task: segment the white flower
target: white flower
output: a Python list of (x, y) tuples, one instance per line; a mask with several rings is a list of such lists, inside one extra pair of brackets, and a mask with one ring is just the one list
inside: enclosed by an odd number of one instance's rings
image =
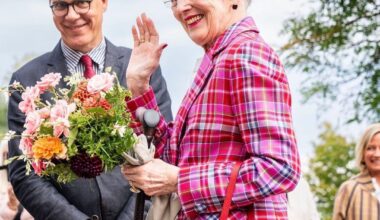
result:
[(80, 81), (81, 83), (82, 79), (83, 81), (82, 74), (78, 73), (72, 73), (74, 74), (65, 77), (64, 79), (65, 83), (66, 81), (68, 85), (71, 86), (79, 84)]
[(114, 135), (116, 135), (116, 131), (120, 137), (123, 137), (125, 133), (126, 129), (126, 126), (122, 126), (117, 124), (115, 124), (113, 128), (113, 130), (111, 134)]
[(20, 82), (16, 81), (14, 81), (11, 86), (12, 88), (16, 89), (20, 87), (21, 87), (21, 86)]

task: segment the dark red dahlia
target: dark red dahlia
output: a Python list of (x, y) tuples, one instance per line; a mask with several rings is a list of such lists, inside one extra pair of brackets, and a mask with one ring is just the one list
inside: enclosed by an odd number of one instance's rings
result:
[(93, 178), (99, 175), (100, 175), (103, 170), (102, 162), (100, 158), (97, 156), (90, 157), (88, 154), (84, 153), (80, 153), (80, 154), (73, 156), (70, 160), (70, 165), (72, 170), (77, 176), (85, 178)]

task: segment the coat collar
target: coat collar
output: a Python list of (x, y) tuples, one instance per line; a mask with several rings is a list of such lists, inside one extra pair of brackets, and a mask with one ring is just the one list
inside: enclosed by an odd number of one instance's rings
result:
[[(106, 38), (106, 45), (105, 64), (105, 68), (112, 67), (112, 71), (116, 73), (117, 73), (118, 78), (121, 79), (121, 78), (124, 73), (122, 73), (122, 69), (123, 65), (122, 58), (126, 55), (121, 52), (119, 48), (118, 48), (109, 41)], [(48, 67), (48, 72), (57, 72), (61, 73), (62, 77), (63, 78), (69, 75), (70, 75), (66, 65), (65, 58), (62, 51), (61, 46), (59, 41), (58, 43), (52, 51), (47, 63)], [(60, 85), (62, 87), (66, 87), (64, 84), (63, 80), (61, 80)]]
[(367, 191), (374, 192), (375, 190), (375, 189), (372, 183), (372, 178), (369, 174), (368, 171), (365, 171), (353, 177), (353, 180), (355, 180), (361, 185), (363, 189)]
[[(186, 129), (186, 124), (187, 116), (193, 104), (206, 85), (213, 71), (214, 67), (214, 61), (215, 57), (229, 45), (236, 37), (244, 32), (251, 31), (258, 33), (255, 23), (251, 17), (247, 17), (233, 25), (221, 35), (217, 39), (213, 45), (213, 46), (209, 48), (204, 55), (196, 75), (191, 86), (183, 100), (180, 108), (177, 114), (176, 121), (176, 125), (179, 125), (174, 127), (174, 137), (171, 143), (174, 146), (180, 146), (184, 134)], [(173, 149), (180, 149), (180, 147), (177, 147)], [(178, 161), (173, 161), (171, 162), (175, 163)]]
[(244, 32), (252, 31), (258, 33), (259, 33), (259, 31), (253, 19), (253, 18), (248, 16), (234, 24), (230, 27), (221, 35), (215, 40), (215, 43), (205, 52), (210, 55), (209, 56), (213, 57), (215, 56), (227, 47), (236, 37)]

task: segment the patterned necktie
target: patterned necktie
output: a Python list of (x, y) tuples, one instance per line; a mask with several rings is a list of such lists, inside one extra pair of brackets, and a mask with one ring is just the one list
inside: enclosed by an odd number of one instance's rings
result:
[(89, 79), (95, 75), (95, 72), (93, 68), (93, 62), (90, 56), (88, 55), (83, 55), (80, 60), (83, 64), (85, 68), (84, 73), (84, 77), (87, 79)]

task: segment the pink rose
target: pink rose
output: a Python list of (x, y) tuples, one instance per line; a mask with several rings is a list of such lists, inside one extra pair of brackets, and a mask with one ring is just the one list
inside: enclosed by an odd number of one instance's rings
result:
[(37, 161), (32, 162), (32, 166), (36, 174), (40, 176), (42, 175), (42, 170), (43, 172), (46, 168), (46, 164), (41, 160), (37, 160)]
[(42, 120), (38, 112), (34, 111), (29, 113), (28, 113), (26, 118), (24, 127), (25, 127), (28, 134), (34, 134), (40, 126), (42, 122)]
[[(28, 137), (22, 137), (20, 143), (19, 147), (21, 151), (22, 151), (25, 156), (26, 154), (28, 158), (31, 158), (33, 154), (32, 152), (33, 140), (32, 138)], [(24, 133), (23, 134), (24, 136)]]
[(44, 75), (41, 79), (41, 81), (38, 81), (36, 85), (40, 90), (40, 94), (44, 93), (44, 92), (50, 88), (55, 87), (59, 82), (62, 77), (60, 73), (51, 73)]
[(37, 110), (38, 113), (42, 119), (47, 119), (50, 115), (50, 109), (48, 107), (44, 107), (44, 108)]
[(25, 91), (22, 94), (22, 100), (24, 100), (19, 103), (19, 108), (23, 113), (28, 114), (28, 113), (33, 111), (36, 109), (35, 100), (39, 98), (39, 92), (40, 90), (36, 87), (27, 87)]
[(34, 100), (30, 99), (26, 99), (28, 100), (21, 101), (18, 106), (21, 112), (25, 113), (26, 114), (30, 113), (31, 112), (35, 111), (36, 107), (35, 102), (34, 104)]
[(25, 91), (22, 94), (22, 98), (23, 100), (27, 100), (29, 99), (34, 100), (38, 98), (39, 98), (40, 92), (39, 88), (37, 87), (27, 87)]
[(66, 137), (70, 136), (69, 135), (69, 130), (70, 124), (68, 120), (66, 119), (60, 118), (60, 119), (55, 122), (54, 121), (53, 128), (53, 134), (54, 136), (59, 138), (62, 134)]
[(93, 76), (89, 81), (87, 87), (88, 92), (92, 94), (102, 92), (100, 91), (107, 92), (113, 86), (114, 76), (107, 73), (101, 73), (101, 74)]
[(68, 119), (68, 118), (70, 114), (71, 113), (75, 111), (75, 104), (73, 103), (69, 105), (66, 100), (58, 100), (55, 105), (51, 108), (50, 115), (50, 121), (54, 122), (59, 120), (60, 119)]

